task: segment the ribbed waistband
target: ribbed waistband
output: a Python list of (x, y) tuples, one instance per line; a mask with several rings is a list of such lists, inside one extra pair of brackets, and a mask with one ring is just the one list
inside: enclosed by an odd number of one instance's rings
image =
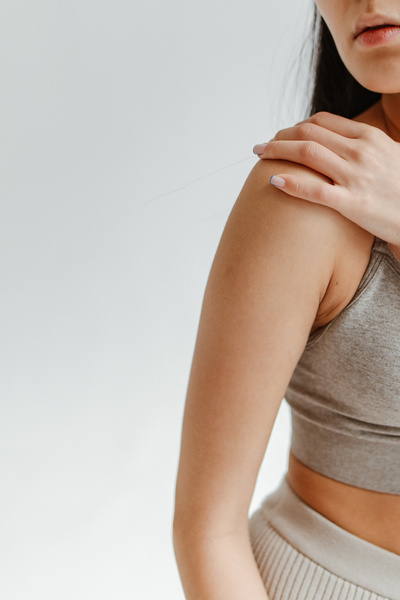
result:
[(262, 503), (260, 509), (269, 523), (297, 550), (336, 575), (379, 595), (387, 597), (393, 600), (400, 600), (400, 556), (364, 540), (340, 527), (316, 511), (308, 505), (294, 492), (285, 476), (276, 491), (266, 497)]

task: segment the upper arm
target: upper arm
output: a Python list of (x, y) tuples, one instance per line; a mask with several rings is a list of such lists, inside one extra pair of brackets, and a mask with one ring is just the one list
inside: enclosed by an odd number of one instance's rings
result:
[(293, 372), (303, 351), (320, 304), (333, 272), (341, 215), (329, 208), (291, 197), (269, 183), (270, 176), (275, 173), (301, 169), (305, 177), (326, 177), (304, 167), (285, 161), (258, 161), (247, 179), (228, 219), (213, 262), (205, 291), (187, 393), (182, 432), (181, 450), (176, 489), (174, 526), (197, 531), (198, 535), (221, 535), (247, 528), (248, 512), (258, 473), (280, 405)]

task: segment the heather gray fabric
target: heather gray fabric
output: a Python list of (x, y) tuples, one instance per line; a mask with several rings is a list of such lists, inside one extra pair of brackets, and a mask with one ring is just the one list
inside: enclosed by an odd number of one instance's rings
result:
[(356, 292), (349, 304), (331, 322), (315, 331), (309, 338), (305, 349), (291, 378), (285, 397), (291, 409), (292, 429), (291, 450), (298, 459), (312, 469), (329, 477), (358, 487), (400, 495), (400, 263), (383, 240), (375, 237), (369, 263)]
[(313, 509), (294, 493), (285, 476), (277, 490), (265, 498), (258, 509), (249, 517), (249, 533), (251, 546), (256, 563), (270, 600), (400, 600), (400, 556), (364, 540), (343, 529)]

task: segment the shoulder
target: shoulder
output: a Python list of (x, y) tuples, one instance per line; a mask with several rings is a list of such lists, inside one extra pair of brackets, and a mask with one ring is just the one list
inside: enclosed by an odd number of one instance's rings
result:
[[(308, 242), (315, 252), (322, 253), (322, 260), (329, 261), (331, 275), (320, 304), (314, 325), (313, 330), (326, 324), (340, 313), (352, 299), (364, 274), (368, 264), (374, 239), (373, 235), (332, 208), (289, 196), (279, 188), (276, 193), (285, 207), (279, 209), (294, 217), (301, 218), (301, 227), (309, 231), (314, 239)], [(263, 179), (280, 172), (301, 174), (302, 177), (328, 182), (332, 182), (328, 177), (305, 166), (287, 161), (273, 160), (259, 162), (250, 174), (248, 181), (249, 189), (255, 190), (260, 186)], [(267, 195), (272, 196), (272, 191)]]
[(267, 160), (256, 163), (247, 178), (229, 216), (219, 243), (208, 281), (208, 290), (213, 289), (213, 302), (219, 302), (223, 295), (220, 312), (227, 309), (227, 302), (240, 302), (243, 310), (244, 306), (253, 307), (254, 313), (263, 314), (269, 302), (277, 302), (270, 306), (270, 315), (283, 310), (282, 299), (288, 299), (285, 308), (288, 318), (297, 318), (302, 331), (310, 330), (329, 285), (334, 271), (338, 242), (340, 238), (342, 216), (332, 209), (290, 196), (270, 184), (270, 176), (275, 173), (296, 170), (303, 172), (306, 177), (323, 177), (310, 169), (287, 161)]
[(258, 161), (249, 174), (238, 197), (231, 213), (232, 218), (238, 212), (244, 220), (240, 223), (244, 226), (252, 222), (254, 226), (263, 227), (266, 234), (268, 224), (268, 234), (272, 235), (275, 226), (276, 234), (282, 235), (286, 244), (297, 245), (300, 251), (302, 247), (321, 251), (324, 255), (330, 253), (332, 260), (336, 261), (336, 255), (340, 256), (340, 247), (344, 237), (352, 236), (359, 227), (332, 208), (295, 197), (274, 186), (270, 182), (270, 176), (283, 172), (300, 175), (306, 179), (318, 180), (330, 183), (330, 179), (322, 174), (302, 165), (288, 161), (267, 159)]
[(336, 211), (328, 207), (302, 199), (293, 197), (270, 183), (270, 176), (283, 172), (298, 175), (305, 179), (318, 180), (331, 184), (330, 178), (301, 164), (283, 160), (268, 159), (258, 161), (248, 175), (238, 200), (240, 204), (261, 202), (268, 206), (268, 210), (283, 211), (288, 217), (291, 213), (304, 217), (304, 223), (315, 220), (326, 223), (326, 228), (339, 229), (345, 224), (346, 219)]
[[(322, 174), (302, 165), (287, 160), (258, 160), (249, 174), (245, 182), (230, 216), (235, 221), (238, 233), (243, 228), (248, 234), (258, 232), (259, 245), (267, 251), (273, 248), (289, 260), (293, 260), (293, 267), (304, 270), (304, 277), (320, 277), (320, 305), (316, 319), (321, 326), (339, 313), (350, 300), (355, 291), (368, 263), (374, 236), (332, 208), (291, 196), (270, 183), (270, 176), (281, 172), (298, 174), (303, 177), (330, 183), (330, 179)], [(292, 250), (282, 249), (290, 245)]]
[(270, 176), (283, 172), (295, 174), (305, 179), (318, 180), (329, 184), (333, 181), (326, 176), (301, 164), (283, 160), (267, 159), (269, 160), (259, 160), (252, 169), (243, 187), (238, 200), (244, 204), (249, 201), (265, 203), (269, 211), (281, 212), (288, 216), (302, 217), (299, 227), (317, 224), (325, 229), (322, 234), (315, 228), (315, 236), (322, 237), (329, 233), (336, 242), (335, 246), (338, 254), (338, 263), (343, 257), (343, 246), (349, 243), (349, 247), (363, 245), (367, 246), (373, 241), (374, 236), (332, 208), (313, 202), (291, 196), (270, 183)]

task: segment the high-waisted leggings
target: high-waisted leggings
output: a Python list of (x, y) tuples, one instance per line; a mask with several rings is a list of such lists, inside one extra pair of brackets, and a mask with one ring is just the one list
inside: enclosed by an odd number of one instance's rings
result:
[(292, 490), (285, 474), (278, 488), (264, 499), (260, 506), (249, 518), (249, 533), (254, 556), (270, 600), (400, 600), (400, 556), (364, 540), (343, 529), (310, 507)]

